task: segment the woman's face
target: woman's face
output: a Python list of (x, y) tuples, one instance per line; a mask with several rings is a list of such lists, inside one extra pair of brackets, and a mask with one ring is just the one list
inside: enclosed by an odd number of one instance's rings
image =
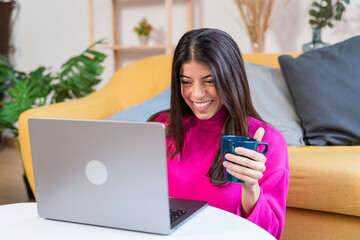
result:
[(198, 119), (205, 120), (212, 118), (219, 110), (223, 106), (219, 99), (216, 92), (213, 77), (210, 70), (208, 66), (202, 64), (194, 61), (191, 61), (183, 64), (180, 73), (181, 93), (184, 100), (193, 112)]

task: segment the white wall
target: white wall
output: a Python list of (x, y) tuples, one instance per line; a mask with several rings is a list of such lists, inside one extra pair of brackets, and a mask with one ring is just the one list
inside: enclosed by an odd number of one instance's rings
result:
[[(68, 59), (84, 50), (89, 44), (88, 0), (18, 0), (21, 8), (12, 38), (13, 44), (16, 50), (13, 57), (17, 69), (24, 71), (32, 70), (41, 65), (52, 68), (55, 72)], [(303, 44), (310, 41), (312, 32), (308, 22), (308, 13), (312, 0), (292, 0), (284, 7), (285, 0), (277, 0), (271, 25), (266, 35), (265, 52), (300, 52)], [(241, 24), (239, 13), (232, 0), (193, 0), (194, 6), (194, 18), (195, 28), (208, 27), (221, 29), (229, 33), (238, 43), (242, 52), (251, 52), (250, 44), (244, 28)], [(119, 30), (120, 42), (125, 45), (137, 44), (138, 40), (132, 28), (142, 17), (146, 17), (156, 27), (149, 44), (164, 43), (165, 30), (165, 11), (163, 5), (163, 0), (118, 0), (121, 7), (118, 11), (119, 17)], [(344, 14), (342, 22), (335, 22), (334, 28), (324, 28), (322, 37), (323, 41), (333, 44), (356, 35), (360, 35), (360, 4), (358, 0), (352, 0), (350, 5)], [(95, 39), (106, 38), (110, 44), (112, 40), (111, 21), (111, 0), (94, 0), (95, 6)], [(185, 31), (185, 9), (183, 0), (174, 0), (173, 17), (173, 40), (174, 46)], [(125, 65), (133, 61), (151, 54), (161, 54), (161, 51), (153, 51), (148, 54), (137, 52), (121, 53), (121, 64)], [(104, 86), (113, 73), (112, 51), (105, 51), (109, 56), (105, 63), (107, 67), (103, 75), (103, 82), (99, 84), (97, 88)]]

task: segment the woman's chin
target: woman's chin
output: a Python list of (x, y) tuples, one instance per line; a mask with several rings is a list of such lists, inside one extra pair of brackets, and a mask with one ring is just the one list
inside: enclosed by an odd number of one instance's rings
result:
[(205, 112), (193, 111), (195, 116), (199, 119), (202, 120), (207, 120), (212, 118), (216, 113), (215, 111), (207, 111)]

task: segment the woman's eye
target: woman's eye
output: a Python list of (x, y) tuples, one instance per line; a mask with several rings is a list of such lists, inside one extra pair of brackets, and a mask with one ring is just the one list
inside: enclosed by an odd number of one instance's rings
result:
[(181, 84), (186, 85), (190, 84), (190, 82), (185, 80), (181, 80)]
[(214, 84), (214, 81), (212, 80), (207, 80), (206, 83), (209, 84)]

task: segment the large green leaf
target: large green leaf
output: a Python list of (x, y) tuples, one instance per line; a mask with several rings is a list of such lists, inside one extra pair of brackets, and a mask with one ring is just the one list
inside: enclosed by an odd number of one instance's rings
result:
[(84, 55), (80, 55), (78, 59), (82, 64), (95, 74), (98, 75), (100, 75), (104, 69), (104, 67), (103, 67), (99, 64), (98, 63), (95, 59), (96, 58), (92, 59), (89, 57)]
[(42, 66), (40, 67), (39, 67), (34, 71), (29, 74), (31, 78), (31, 81), (35, 84), (36, 88), (36, 93), (38, 98), (46, 98), (50, 93), (52, 89), (51, 86), (51, 84), (53, 80), (53, 78), (50, 73), (45, 73), (46, 68)]
[(75, 85), (78, 89), (80, 89), (84, 88), (90, 84), (91, 84), (90, 81), (87, 80), (80, 75), (82, 74), (78, 74), (72, 69), (71, 71), (73, 79), (73, 81)]
[(107, 56), (106, 54), (96, 51), (88, 49), (87, 51), (86, 49), (86, 53), (90, 53), (88, 54), (93, 55), (95, 60), (100, 62), (104, 61)]
[(3, 122), (7, 122), (9, 124), (13, 124), (17, 121), (20, 114), (25, 111), (33, 107), (38, 96), (37, 94), (36, 83), (30, 79), (25, 80), (20, 82), (16, 82), (15, 87), (8, 91), (6, 94), (12, 98), (12, 101), (6, 102), (4, 103), (3, 108), (0, 112), (1, 117)]
[[(107, 56), (100, 52), (87, 48), (83, 53), (78, 56), (72, 58), (62, 65), (62, 68), (58, 76), (61, 86), (65, 89), (71, 90), (75, 97), (83, 96), (83, 94), (78, 94), (82, 91), (79, 91), (89, 86), (93, 86), (99, 82), (98, 76), (103, 72), (104, 68), (101, 64)], [(97, 42), (101, 44), (101, 41)]]

